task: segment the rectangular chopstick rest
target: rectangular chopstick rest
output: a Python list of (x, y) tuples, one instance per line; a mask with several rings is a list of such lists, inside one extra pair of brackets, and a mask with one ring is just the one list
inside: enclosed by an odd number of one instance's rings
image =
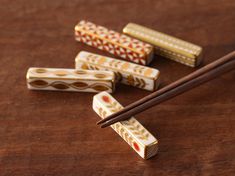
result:
[[(158, 146), (158, 142), (156, 138), (146, 129), (133, 117), (128, 120), (119, 122), (118, 122), (110, 126), (139, 154), (142, 158), (147, 159), (157, 154)], [(104, 118), (124, 108), (111, 96), (111, 95), (106, 92), (101, 92), (93, 97), (93, 108), (96, 113), (102, 118)]]
[(200, 62), (202, 57), (202, 47), (171, 36), (154, 30), (148, 28), (137, 24), (131, 23), (129, 23), (124, 27), (123, 32), (128, 35), (153, 45), (156, 54), (166, 57), (170, 59), (181, 63), (192, 67), (198, 66)]
[(116, 76), (116, 79), (122, 83), (133, 86), (143, 89), (147, 90), (152, 91), (156, 90), (159, 84), (159, 78), (160, 72), (156, 69), (124, 61), (120, 60), (91, 53), (83, 51), (81, 51), (77, 56), (75, 60), (77, 69), (81, 69), (100, 70), (109, 70), (115, 72)]
[(47, 90), (64, 91), (87, 92), (97, 92), (106, 91), (112, 93), (115, 89), (115, 76), (114, 72), (110, 71), (104, 71), (82, 70), (69, 69), (55, 68), (35, 68), (33, 67), (28, 69), (26, 79), (27, 77), (27, 85), (29, 89), (36, 90)]
[(111, 30), (109, 30), (105, 27), (96, 25), (90, 22), (84, 21), (80, 21), (75, 27), (75, 39), (78, 41), (105, 51), (125, 59), (139, 64), (146, 65), (151, 62), (153, 55), (153, 48), (152, 46), (148, 44), (138, 40)]

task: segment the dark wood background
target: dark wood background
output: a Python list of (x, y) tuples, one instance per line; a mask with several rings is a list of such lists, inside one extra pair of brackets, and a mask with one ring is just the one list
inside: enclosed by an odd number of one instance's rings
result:
[[(141, 159), (111, 128), (101, 129), (94, 124), (99, 118), (93, 111), (91, 106), (93, 94), (89, 93), (81, 93), (34, 91), (29, 91), (26, 87), (25, 75), (28, 68), (33, 66), (40, 67), (56, 67), (73, 68), (75, 55), (82, 49), (110, 56), (106, 53), (73, 41), (73, 28), (79, 20), (85, 19), (121, 32), (122, 28), (129, 22), (135, 22), (192, 42), (204, 47), (204, 65), (222, 56), (235, 49), (235, 0), (197, 0), (193, 1), (179, 0), (147, 0), (143, 1), (127, 0), (79, 0), (75, 1), (59, 0), (55, 1), (41, 0), (20, 0), (16, 1), (0, 0), (0, 86), (0, 176), (15, 175), (61, 175), (65, 176), (104, 175), (181, 175), (235, 175), (235, 71), (231, 72), (200, 87), (142, 113), (136, 117), (146, 128), (158, 138), (160, 150), (157, 156), (147, 161)], [(162, 87), (196, 70), (157, 56), (151, 66), (157, 68), (161, 71)], [(122, 104), (126, 105), (149, 94), (149, 92), (123, 85), (119, 85), (114, 95)]]

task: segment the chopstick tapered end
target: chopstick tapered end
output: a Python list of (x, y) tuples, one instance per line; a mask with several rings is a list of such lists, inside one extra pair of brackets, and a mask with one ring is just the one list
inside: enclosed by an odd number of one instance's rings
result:
[(103, 119), (98, 121), (97, 120), (96, 125), (100, 125), (101, 124)]
[(111, 116), (106, 117), (103, 119), (100, 120), (95, 124), (100, 125), (102, 123), (104, 123), (112, 119), (113, 117), (113, 115), (109, 115)]
[(105, 128), (110, 125), (106, 123), (103, 124), (99, 127), (104, 128)]

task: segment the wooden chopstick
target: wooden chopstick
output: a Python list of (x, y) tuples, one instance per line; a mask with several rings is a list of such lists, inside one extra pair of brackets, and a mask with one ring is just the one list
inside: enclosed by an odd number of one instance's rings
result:
[[(143, 111), (155, 105), (174, 97), (187, 91), (193, 88), (198, 86), (203, 83), (208, 81), (223, 73), (228, 71), (235, 67), (235, 59), (234, 61), (235, 56), (235, 52), (233, 52), (229, 54), (218, 60), (216, 60), (221, 62), (212, 62), (213, 65), (210, 64), (206, 66), (201, 69), (206, 68), (210, 65), (211, 69), (200, 76), (197, 77), (176, 87), (165, 92), (165, 93), (155, 97), (143, 103), (142, 105), (136, 106), (128, 111), (116, 116), (110, 120), (102, 124), (101, 127), (105, 127), (119, 121), (128, 119), (129, 118), (133, 115)], [(220, 65), (216, 67), (215, 68), (213, 63), (216, 63), (220, 63)], [(225, 63), (225, 64), (222, 63), (226, 62)], [(226, 60), (227, 62), (224, 61)]]
[(202, 84), (218, 76), (235, 68), (235, 60), (233, 60), (222, 65), (192, 80), (187, 82), (186, 83), (175, 88), (163, 94), (148, 101), (143, 104), (132, 109), (102, 124), (101, 127), (103, 128), (113, 124), (119, 121), (125, 120), (138, 113), (142, 112), (147, 109), (152, 107), (153, 106), (172, 98), (185, 92)]
[(103, 128), (113, 124), (113, 123), (117, 123), (116, 122), (128, 119), (132, 116), (139, 113), (144, 111), (151, 107), (174, 97), (181, 94), (198, 86), (218, 76), (231, 70), (235, 68), (235, 60), (228, 62), (210, 71), (209, 72), (194, 79), (185, 83), (185, 84), (179, 86), (167, 92), (166, 93), (152, 99), (145, 103), (130, 110), (102, 124), (101, 127)]
[(201, 75), (217, 67), (218, 66), (227, 62), (234, 58), (235, 58), (235, 51), (232, 52), (213, 62), (186, 76), (168, 85), (157, 91), (156, 91), (145, 97), (127, 106), (123, 109), (101, 120), (96, 123), (99, 124), (100, 124), (112, 119), (134, 108), (135, 107), (140, 105), (156, 97), (161, 95), (170, 90), (184, 83)]

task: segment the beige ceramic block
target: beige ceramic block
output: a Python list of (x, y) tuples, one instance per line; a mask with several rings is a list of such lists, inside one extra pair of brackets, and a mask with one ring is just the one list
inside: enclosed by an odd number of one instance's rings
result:
[[(146, 129), (133, 117), (128, 120), (119, 122), (118, 122), (110, 126), (139, 154), (142, 158), (147, 159), (157, 154), (158, 146), (158, 142), (156, 138)], [(122, 109), (123, 108), (111, 95), (106, 92), (101, 92), (93, 97), (93, 108), (96, 113), (102, 118), (104, 118)]]
[(202, 57), (202, 47), (182, 40), (168, 35), (148, 28), (137, 24), (131, 23), (129, 23), (124, 27), (123, 32), (128, 35), (153, 45), (154, 47), (155, 53), (162, 56), (189, 66), (194, 67), (200, 64)]
[(87, 92), (97, 92), (106, 91), (112, 93), (115, 89), (115, 74), (111, 71), (103, 71), (81, 70), (70, 69), (52, 68), (29, 68), (27, 74), (26, 79), (27, 77), (27, 85), (29, 89), (36, 90), (47, 90), (64, 91)]
[(107, 70), (115, 72), (117, 80), (121, 82), (122, 83), (133, 86), (143, 89), (151, 91), (153, 91), (157, 89), (159, 84), (159, 78), (160, 72), (156, 69), (124, 61), (120, 60), (91, 53), (83, 51), (77, 55), (77, 56), (75, 60), (77, 69), (81, 69), (100, 70)]
[(121, 34), (112, 30), (108, 30), (106, 27), (96, 25), (90, 22), (84, 21), (80, 21), (75, 27), (75, 39), (78, 41), (97, 48), (103, 50), (132, 62), (134, 62), (138, 64), (146, 65), (151, 62), (153, 55), (153, 47), (150, 45), (141, 41), (134, 39), (123, 34)]

